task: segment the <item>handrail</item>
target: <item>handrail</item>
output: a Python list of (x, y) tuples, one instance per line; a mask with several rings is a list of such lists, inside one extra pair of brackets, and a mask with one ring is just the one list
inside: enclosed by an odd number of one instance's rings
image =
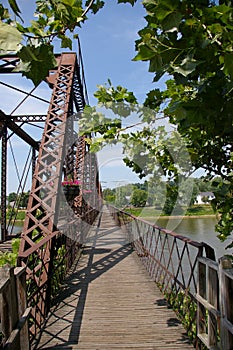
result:
[(29, 344), (28, 321), (31, 310), (31, 308), (27, 307), (26, 292), (26, 275), (25, 268), (19, 267), (15, 268), (7, 266), (0, 268), (0, 315), (1, 325), (0, 348), (3, 349), (10, 349), (29, 350), (30, 346)]
[(197, 270), (199, 257), (204, 257), (215, 260), (215, 254), (214, 249), (204, 242), (198, 242), (169, 230), (160, 227), (145, 220), (112, 206), (108, 205), (109, 210), (116, 222), (126, 234), (130, 242), (148, 271), (150, 276), (156, 283), (169, 302), (178, 313), (185, 324), (187, 330), (195, 343), (197, 341), (196, 330), (196, 316), (197, 301), (196, 297), (197, 289)]

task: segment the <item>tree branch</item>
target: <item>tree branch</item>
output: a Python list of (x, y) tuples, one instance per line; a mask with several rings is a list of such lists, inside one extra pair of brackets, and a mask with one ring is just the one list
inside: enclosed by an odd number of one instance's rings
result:
[[(53, 38), (60, 34), (64, 34), (66, 31), (67, 30), (74, 29), (74, 28), (78, 23), (79, 22), (75, 22), (68, 26), (64, 27), (65, 28), (59, 31), (48, 34), (43, 36), (44, 37), (38, 36), (34, 36), (26, 34), (24, 34), (24, 36), (30, 39), (34, 39), (47, 38), (52, 38), (53, 41)], [(90, 0), (89, 4), (83, 12), (81, 16), (81, 18), (85, 16), (91, 8), (95, 0)]]
[(82, 14), (81, 18), (82, 17), (84, 17), (90, 9), (93, 4), (95, 0), (90, 0), (89, 4), (88, 5)]

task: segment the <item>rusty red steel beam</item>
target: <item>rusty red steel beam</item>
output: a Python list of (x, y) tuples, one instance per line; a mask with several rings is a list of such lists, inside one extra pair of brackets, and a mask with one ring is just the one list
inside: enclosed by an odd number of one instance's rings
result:
[(13, 115), (9, 116), (10, 119), (16, 123), (16, 122), (27, 123), (32, 123), (43, 122), (43, 124), (46, 120), (46, 115), (39, 114), (31, 115), (32, 114), (28, 115), (24, 114), (26, 115)]
[(34, 148), (38, 151), (39, 149), (39, 143), (32, 138), (31, 136), (20, 127), (6, 115), (0, 110), (0, 123), (4, 124), (18, 136), (28, 144)]
[[(51, 283), (50, 279), (53, 266), (53, 252), (56, 236), (59, 234), (56, 229), (58, 217), (59, 202), (58, 195), (62, 179), (63, 163), (65, 154), (67, 121), (72, 100), (72, 88), (76, 63), (76, 54), (63, 53), (61, 57), (57, 72), (54, 76), (57, 78), (50, 82), (53, 86), (53, 90), (46, 121), (43, 136), (41, 142), (30, 194), (26, 216), (19, 251), (19, 264), (26, 267), (26, 271), (30, 277), (28, 289), (30, 294), (36, 289), (38, 301), (33, 308), (32, 312), (37, 323), (33, 324), (31, 328), (32, 333), (36, 333), (49, 308), (49, 304), (51, 295)], [(37, 218), (39, 212), (41, 216), (40, 219)], [(41, 285), (45, 286), (41, 292)]]
[[(5, 55), (1, 57), (0, 58), (0, 62), (3, 62), (1, 63), (0, 64), (0, 73), (13, 73), (15, 74), (20, 73), (20, 70), (15, 71), (15, 68), (19, 65), (20, 61), (20, 59), (16, 54), (12, 54), (10, 55)], [(54, 71), (58, 69), (57, 68), (61, 59), (61, 54), (57, 53), (59, 54), (55, 54), (55, 56), (57, 63), (57, 67), (54, 67), (54, 69), (50, 71), (53, 74)]]
[[(52, 277), (56, 272), (54, 267), (60, 257), (55, 256), (59, 248), (65, 247), (66, 251), (62, 258), (67, 268), (71, 265), (77, 251), (80, 247), (79, 239), (83, 239), (90, 225), (95, 218), (101, 205), (101, 187), (98, 180), (98, 168), (96, 156), (89, 154), (89, 149), (84, 136), (75, 140), (74, 133), (74, 121), (78, 121), (80, 114), (83, 110), (85, 101), (76, 53), (65, 53), (57, 55), (57, 67), (50, 71), (46, 80), (52, 90), (48, 112), (46, 117), (37, 115), (23, 116), (8, 116), (2, 115), (2, 126), (11, 128), (13, 132), (17, 133), (27, 142), (39, 150), (37, 161), (34, 167), (34, 172), (25, 221), (21, 238), (18, 260), (18, 265), (26, 267), (28, 292), (28, 301), (32, 308), (31, 316), (33, 320), (30, 324), (31, 337), (34, 338), (41, 326), (46, 316), (50, 306), (52, 290)], [(66, 217), (66, 225), (67, 235), (63, 235), (57, 228), (60, 205), (59, 191), (65, 169), (65, 175), (71, 174), (82, 183), (80, 195), (76, 197), (70, 205), (76, 217)], [(45, 120), (45, 124), (43, 136), (38, 148), (38, 144), (18, 126), (15, 122), (36, 122)], [(19, 59), (14, 54), (0, 59), (0, 73), (10, 73), (18, 65)], [(83, 200), (83, 188), (93, 189), (92, 202)], [(66, 155), (67, 145), (73, 138), (74, 142), (70, 147)], [(85, 225), (80, 225), (81, 221)]]

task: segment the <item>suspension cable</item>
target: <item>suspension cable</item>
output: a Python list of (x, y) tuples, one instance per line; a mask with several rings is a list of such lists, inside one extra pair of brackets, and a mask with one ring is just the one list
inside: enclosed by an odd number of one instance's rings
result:
[(14, 166), (15, 164), (16, 174), (18, 178), (19, 183), (20, 181), (20, 176), (16, 161), (16, 160), (13, 150), (12, 144), (10, 138), (9, 141), (11, 152), (13, 158)]
[(20, 89), (10, 85), (1, 81), (0, 80), (0, 84), (1, 84), (7, 87), (20, 92), (27, 95), (39, 100), (48, 104), (51, 102), (49, 101), (44, 99), (38, 96), (32, 94)]
[[(31, 149), (30, 149), (24, 166), (23, 173), (23, 174), (19, 182), (19, 184), (16, 195), (17, 197), (12, 208), (11, 215), (8, 222), (7, 230), (9, 233), (9, 226), (11, 225), (10, 235), (11, 233), (12, 235), (14, 225), (16, 220), (19, 208), (19, 205), (25, 188), (27, 179), (29, 174), (30, 166), (29, 158), (31, 154)], [(14, 214), (14, 210), (16, 209), (16, 211)], [(23, 183), (23, 179), (24, 177), (24, 182)], [(20, 194), (20, 190), (21, 188), (21, 192)], [(25, 175), (25, 179), (24, 176), (24, 174)], [(28, 170), (27, 168), (28, 166)]]

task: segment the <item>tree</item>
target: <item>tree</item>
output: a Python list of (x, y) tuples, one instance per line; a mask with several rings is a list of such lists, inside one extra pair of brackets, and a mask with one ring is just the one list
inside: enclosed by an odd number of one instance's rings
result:
[(148, 93), (145, 105), (158, 110), (166, 103), (164, 112), (169, 118), (171, 123), (177, 126), (177, 130), (186, 141), (193, 165), (196, 169), (202, 167), (210, 177), (220, 176), (221, 181), (213, 183), (215, 187), (215, 208), (222, 214), (221, 219), (217, 227), (220, 233), (220, 237), (223, 241), (230, 235), (233, 229), (233, 175), (232, 171), (233, 153), (233, 134), (232, 111), (233, 96), (231, 92), (233, 81), (232, 25), (233, 5), (231, 1), (214, 1), (204, 0), (192, 2), (188, 0), (184, 1), (163, 0), (157, 1), (145, 0), (144, 5), (147, 11), (147, 25), (139, 33), (141, 38), (136, 42), (137, 53), (135, 60), (149, 61), (149, 71), (154, 73), (154, 81), (158, 81), (164, 74), (169, 74), (172, 78), (167, 83), (167, 89), (163, 92), (154, 89)]
[(194, 204), (196, 200), (197, 196), (199, 192), (199, 189), (194, 178), (189, 178), (182, 182), (181, 182), (179, 190), (179, 203), (181, 206), (183, 205), (187, 206), (186, 207)]
[(124, 192), (121, 187), (117, 187), (116, 189), (115, 200), (115, 204), (117, 207), (122, 208), (124, 206), (128, 203)]
[(87, 1), (77, 0), (42, 0), (36, 1), (36, 6), (35, 15), (29, 26), (25, 26), (23, 21), (22, 14), (16, 0), (8, 0), (9, 7), (7, 8), (0, 4), (0, 46), (1, 54), (8, 54), (14, 52), (20, 59), (20, 63), (16, 70), (22, 74), (32, 80), (36, 86), (48, 75), (48, 71), (56, 66), (56, 62), (53, 51), (53, 43), (54, 39), (59, 39), (61, 48), (68, 48), (72, 49), (72, 39), (77, 38), (76, 28), (79, 28), (83, 22), (87, 19), (87, 12), (96, 13), (105, 3), (100, 0), (91, 0)]
[(11, 192), (10, 194), (9, 192), (8, 199), (8, 204), (12, 203), (10, 202), (15, 202), (17, 199), (17, 194), (15, 192)]
[(21, 193), (20, 198), (19, 206), (23, 208), (26, 208), (27, 206), (30, 192), (28, 191), (29, 192), (25, 192)]
[[(225, 240), (233, 231), (233, 131), (232, 114), (233, 96), (232, 92), (233, 82), (233, 38), (232, 33), (233, 3), (228, 0), (200, 0), (196, 1), (186, 0), (144, 0), (143, 5), (147, 12), (145, 28), (139, 31), (140, 38), (136, 42), (136, 52), (135, 61), (147, 61), (155, 82), (159, 81), (166, 74), (169, 78), (165, 91), (154, 89), (147, 93), (144, 106), (168, 118), (184, 142), (190, 156), (193, 170), (203, 167), (210, 179), (217, 177), (218, 181), (213, 181), (215, 199), (213, 203), (217, 211), (222, 215), (217, 227), (220, 239)], [(20, 12), (15, 0), (9, 1), (11, 9), (19, 20), (16, 21), (10, 17), (9, 12), (0, 5), (1, 24), (0, 49), (5, 52), (16, 51), (21, 60), (20, 70), (37, 84), (54, 64), (52, 40), (58, 37), (61, 41), (61, 47), (71, 47), (71, 39), (66, 35), (68, 31), (72, 32), (86, 20), (87, 11), (97, 12), (105, 2), (98, 0), (91, 0), (83, 6), (81, 0), (36, 1), (38, 18), (27, 28), (20, 23)], [(139, 132), (123, 132), (121, 122), (107, 120), (104, 129), (90, 119), (89, 131), (99, 132), (102, 136), (92, 146), (93, 151), (106, 142), (115, 143), (122, 140), (128, 153), (124, 162), (142, 177), (146, 176), (156, 158), (160, 165), (161, 173), (177, 184), (181, 173), (185, 172), (185, 164), (176, 165), (169, 149), (175, 149), (177, 155), (182, 154), (178, 138), (174, 133), (162, 143), (165, 134), (163, 129), (155, 128), (153, 124), (154, 115), (146, 113), (141, 118), (143, 123), (147, 125)], [(115, 88), (110, 86), (101, 85), (95, 95), (101, 103), (117, 102), (136, 103), (134, 94), (119, 86)], [(130, 111), (126, 107), (120, 110), (124, 118)], [(118, 2), (135, 4), (136, 0), (118, 0)], [(113, 111), (119, 111), (118, 106), (112, 105)], [(39, 71), (38, 66), (41, 68), (43, 61), (43, 70)], [(24, 38), (24, 46), (20, 46)], [(140, 153), (142, 146), (145, 151)]]
[(109, 204), (110, 202), (113, 203), (115, 202), (115, 189), (111, 189), (107, 188), (103, 190), (103, 199), (107, 201)]
[[(217, 211), (222, 215), (217, 227), (219, 238), (223, 241), (232, 234), (233, 226), (233, 129), (232, 114), (233, 96), (232, 92), (233, 80), (232, 26), (233, 6), (232, 1), (224, 0), (218, 1), (202, 0), (193, 2), (189, 0), (144, 0), (143, 4), (147, 12), (146, 21), (146, 27), (139, 31), (140, 39), (136, 41), (136, 47), (137, 53), (134, 60), (149, 61), (149, 71), (154, 75), (154, 82), (159, 81), (166, 74), (169, 78), (164, 91), (154, 89), (148, 92), (144, 105), (152, 110), (163, 114), (176, 129), (185, 144), (190, 156), (193, 170), (203, 168), (210, 179), (219, 179), (211, 181), (214, 188), (215, 199), (212, 203)], [(160, 136), (163, 131), (152, 127), (154, 114), (142, 116), (142, 122), (149, 124), (139, 132), (132, 132), (121, 136), (121, 141), (125, 142), (130, 154), (125, 160), (127, 165), (142, 176), (146, 176), (148, 170), (155, 159), (159, 161), (163, 174), (178, 185), (182, 167), (176, 165), (169, 151), (173, 144), (173, 149), (178, 149), (179, 155), (179, 143), (174, 136), (169, 140), (171, 147), (163, 147)], [(127, 103), (136, 102), (132, 94), (120, 87), (115, 88), (110, 85), (101, 85), (95, 95), (101, 103), (119, 101)], [(102, 137), (105, 143), (107, 135), (111, 143), (120, 139), (120, 129), (116, 122), (115, 127), (109, 127)], [(138, 149), (143, 146), (148, 151), (142, 153)]]
[(148, 196), (148, 192), (144, 190), (136, 188), (136, 189), (133, 190), (130, 200), (130, 202), (133, 206), (138, 207), (144, 207), (146, 204), (147, 198)]

